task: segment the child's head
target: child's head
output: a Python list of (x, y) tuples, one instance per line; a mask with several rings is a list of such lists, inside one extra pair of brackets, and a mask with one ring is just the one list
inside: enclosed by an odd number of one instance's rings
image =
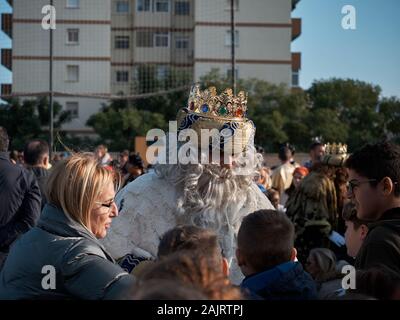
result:
[(226, 300), (234, 300), (242, 298), (240, 290), (232, 285), (226, 275), (221, 271), (220, 266), (212, 257), (201, 254), (195, 250), (181, 250), (174, 253), (169, 254), (153, 264), (140, 276), (137, 283), (138, 287), (147, 287), (155, 283), (165, 281), (171, 281), (175, 282), (177, 286), (183, 286), (196, 289), (203, 294), (209, 299)]
[(267, 190), (266, 194), (271, 203), (274, 207), (276, 209), (278, 209), (278, 206), (280, 202), (280, 194), (278, 190), (273, 188), (271, 188)]
[(351, 201), (344, 206), (342, 216), (345, 221), (346, 229), (345, 234), (345, 238), (347, 250), (347, 254), (352, 257), (356, 257), (357, 254), (360, 249), (365, 238), (368, 232), (368, 227), (366, 222), (361, 220), (357, 218), (357, 211), (354, 204)]
[(179, 225), (174, 228), (166, 232), (161, 239), (158, 248), (158, 259), (171, 255), (173, 253), (184, 250), (195, 251), (202, 255), (213, 258), (218, 263), (222, 263), (222, 269), (224, 274), (228, 275), (229, 271), (228, 261), (223, 257), (216, 233), (211, 230), (189, 225)]
[(269, 269), (286, 262), (295, 260), (296, 254), (294, 247), (294, 226), (288, 218), (285, 213), (280, 212), (273, 210), (259, 210), (246, 216), (243, 220), (238, 233), (238, 247), (236, 252), (238, 263), (244, 275), (246, 276)]

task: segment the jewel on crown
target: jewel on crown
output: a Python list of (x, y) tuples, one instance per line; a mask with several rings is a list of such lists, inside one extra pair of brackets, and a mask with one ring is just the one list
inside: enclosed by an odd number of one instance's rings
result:
[(192, 112), (202, 114), (213, 117), (236, 118), (242, 118), (246, 117), (247, 107), (247, 95), (241, 90), (236, 97), (233, 94), (232, 89), (226, 89), (222, 94), (218, 95), (215, 87), (210, 87), (202, 92), (198, 83), (191, 88), (187, 108)]
[(331, 144), (329, 143), (325, 145), (325, 152), (326, 154), (335, 155), (339, 155), (346, 154), (347, 152), (347, 145), (345, 144), (340, 143), (338, 144), (335, 143)]

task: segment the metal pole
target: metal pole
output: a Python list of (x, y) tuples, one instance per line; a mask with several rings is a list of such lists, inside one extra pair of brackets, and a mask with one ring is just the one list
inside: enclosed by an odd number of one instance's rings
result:
[(235, 96), (236, 94), (236, 83), (235, 64), (235, 28), (234, 9), (235, 11), (234, 4), (234, 0), (231, 0), (231, 64), (232, 72), (231, 76), (232, 86), (234, 94)]
[[(50, 48), (49, 69), (49, 104), (50, 120), (49, 127), (50, 135), (49, 140), (50, 158), (51, 160), (53, 149), (54, 134), (53, 121), (53, 69), (53, 29), (51, 26), (50, 31), (50, 45), (49, 43)], [(53, 0), (50, 0), (50, 5), (53, 6)]]

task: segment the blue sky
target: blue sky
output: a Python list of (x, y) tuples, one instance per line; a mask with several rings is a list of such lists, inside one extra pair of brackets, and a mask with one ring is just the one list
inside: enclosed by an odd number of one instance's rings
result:
[[(315, 79), (326, 79), (331, 77), (352, 78), (361, 80), (379, 85), (382, 89), (382, 96), (400, 96), (400, 0), (301, 0), (297, 5), (296, 9), (292, 12), (292, 17), (302, 17), (302, 34), (292, 44), (292, 51), (302, 51), (302, 67), (300, 75), (300, 85), (304, 88), (308, 88)], [(356, 10), (356, 30), (344, 30), (341, 25), (343, 15), (341, 11), (344, 5), (353, 5)]]

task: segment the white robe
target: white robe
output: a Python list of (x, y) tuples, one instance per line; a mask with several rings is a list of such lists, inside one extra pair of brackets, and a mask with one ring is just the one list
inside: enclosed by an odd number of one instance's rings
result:
[[(106, 237), (103, 241), (104, 245), (115, 258), (119, 258), (128, 253), (133, 253), (140, 256), (156, 258), (158, 245), (163, 234), (176, 226), (176, 213), (178, 194), (176, 187), (164, 179), (160, 178), (154, 173), (148, 173), (131, 182), (116, 195), (116, 204), (120, 209), (119, 216), (114, 219)], [(256, 205), (251, 205), (244, 196), (236, 207), (240, 209), (237, 215), (239, 219), (233, 224), (231, 229), (221, 228), (218, 235), (223, 252), (230, 264), (231, 280), (238, 285), (243, 278), (235, 259), (236, 237), (242, 218), (252, 212), (262, 209), (275, 209), (254, 182), (250, 187), (256, 198)]]

